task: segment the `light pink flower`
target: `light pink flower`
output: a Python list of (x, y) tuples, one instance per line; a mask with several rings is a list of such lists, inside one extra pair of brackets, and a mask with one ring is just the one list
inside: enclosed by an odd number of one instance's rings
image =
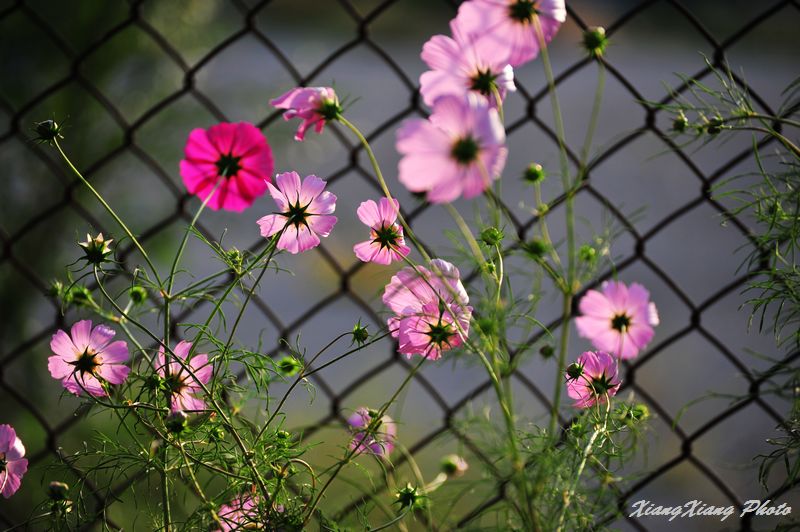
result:
[(171, 407), (173, 411), (193, 411), (206, 409), (204, 401), (197, 396), (203, 393), (202, 385), (207, 384), (212, 376), (214, 367), (209, 363), (207, 354), (197, 354), (187, 360), (193, 343), (186, 341), (180, 341), (172, 352), (186, 364), (194, 374), (194, 379), (170, 354), (170, 360), (167, 364), (166, 354), (163, 346), (159, 346), (157, 358), (157, 371), (160, 376), (165, 379), (167, 388), (171, 396)]
[(580, 355), (577, 362), (570, 366), (565, 374), (568, 396), (575, 400), (574, 407), (579, 408), (588, 408), (598, 403), (602, 404), (606, 402), (606, 398), (613, 397), (617, 392), (621, 383), (617, 376), (618, 370), (617, 361), (613, 356), (601, 351), (597, 352), (587, 351)]
[(383, 296), (383, 301), (394, 313), (387, 323), (393, 337), (398, 339), (400, 352), (409, 358), (413, 355), (418, 355), (434, 360), (440, 358), (443, 352), (457, 347), (463, 343), (463, 338), (456, 325), (456, 319), (464, 334), (468, 334), (472, 308), (468, 306), (469, 298), (460, 279), (460, 273), (455, 266), (441, 259), (433, 259), (430, 270), (420, 266), (416, 268), (406, 267), (397, 273), (386, 287)]
[[(545, 43), (549, 43), (557, 32), (560, 26), (566, 19), (567, 13), (564, 0), (473, 0), (463, 3), (459, 9), (456, 21), (462, 31), (479, 41), (484, 41), (504, 50), (506, 61), (515, 67), (535, 58), (540, 52), (542, 37)], [(537, 22), (536, 18), (542, 35), (537, 32)]]
[(0, 425), (0, 491), (4, 498), (9, 498), (18, 490), (21, 484), (21, 479), (27, 471), (28, 464), (28, 460), (24, 458), (25, 452), (25, 448), (12, 426), (5, 424)]
[(397, 431), (396, 423), (387, 415), (382, 416), (380, 422), (369, 431), (367, 429), (378, 412), (360, 406), (348, 419), (348, 423), (355, 434), (349, 448), (355, 449), (358, 453), (369, 453), (384, 458), (388, 458), (395, 446)]
[(388, 198), (382, 197), (377, 205), (373, 200), (362, 202), (357, 210), (357, 214), (362, 223), (370, 227), (370, 240), (359, 243), (354, 246), (354, 252), (359, 259), (365, 262), (373, 262), (380, 264), (387, 265), (396, 260), (400, 260), (411, 251), (405, 244), (402, 226), (396, 222), (399, 211), (399, 202), (394, 198), (391, 203)]
[(623, 359), (633, 358), (650, 342), (654, 334), (653, 327), (659, 324), (659, 317), (654, 303), (649, 301), (649, 292), (640, 284), (634, 283), (629, 287), (618, 281), (609, 281), (602, 284), (602, 293), (595, 290), (589, 290), (580, 301), (579, 308), (582, 316), (576, 318), (575, 323), (580, 336), (588, 338), (597, 349), (609, 352)]
[(314, 175), (307, 176), (302, 183), (298, 174), (293, 171), (276, 175), (277, 188), (269, 183), (270, 193), (277, 204), (279, 212), (262, 217), (257, 222), (260, 227), (261, 235), (268, 238), (284, 229), (276, 246), (293, 254), (309, 250), (320, 244), (320, 237), (328, 237), (338, 219), (331, 214), (335, 211), (336, 195), (324, 190), (326, 182)]
[(111, 341), (116, 332), (103, 324), (92, 328), (92, 320), (83, 320), (74, 324), (71, 329), (71, 336), (61, 329), (52, 336), (50, 347), (55, 355), (48, 358), (48, 368), (52, 377), (61, 380), (64, 388), (79, 396), (84, 390), (93, 396), (100, 397), (108, 395), (101, 383), (120, 384), (126, 380), (131, 369), (123, 364), (129, 357), (127, 345), (125, 341)]
[[(224, 532), (246, 530), (264, 530), (268, 528), (264, 524), (258, 510), (258, 498), (249, 493), (244, 493), (235, 498), (227, 504), (222, 505), (217, 513), (221, 523), (221, 528), (216, 532)], [(279, 514), (283, 514), (286, 508), (281, 504), (273, 505), (273, 511)]]
[(221, 209), (240, 212), (251, 206), (255, 199), (264, 194), (273, 171), (273, 158), (271, 149), (266, 139), (260, 130), (250, 123), (221, 123), (206, 129), (195, 129), (190, 133), (185, 149), (185, 157), (180, 163), (180, 172), (188, 192), (204, 200), (214, 191), (213, 195), (206, 205), (213, 210)]
[(498, 179), (506, 162), (505, 132), (496, 110), (490, 106), (486, 99), (470, 92), (464, 98), (450, 95), (439, 97), (433, 105), (433, 111), (429, 120), (415, 119), (405, 121), (397, 133), (397, 149), (403, 156), (399, 163), (399, 179), (411, 192), (427, 192), (427, 200), (433, 203), (445, 203), (453, 201), (459, 197), (470, 198), (477, 196), (489, 187), (492, 181)]
[(508, 64), (506, 49), (489, 40), (479, 39), (463, 32), (455, 20), (451, 24), (452, 38), (444, 35), (434, 35), (423, 47), (421, 57), (431, 69), (420, 76), (420, 91), (426, 104), (432, 106), (437, 98), (444, 95), (464, 96), (470, 91), (487, 98), (494, 107), (498, 107), (497, 95), (502, 101), (508, 91), (516, 91), (512, 66)]
[(295, 134), (295, 140), (303, 141), (307, 129), (313, 125), (316, 133), (321, 133), (325, 124), (339, 116), (342, 110), (337, 97), (333, 89), (329, 87), (296, 87), (281, 96), (270, 101), (271, 105), (277, 108), (286, 110), (283, 116), (287, 121), (297, 117), (303, 120)]

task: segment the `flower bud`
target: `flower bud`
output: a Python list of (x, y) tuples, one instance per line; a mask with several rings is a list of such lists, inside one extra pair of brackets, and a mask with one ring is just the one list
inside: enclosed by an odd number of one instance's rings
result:
[(41, 143), (50, 143), (59, 138), (64, 138), (60, 133), (62, 128), (58, 123), (53, 120), (46, 120), (36, 123), (34, 126), (34, 131), (37, 135), (34, 140)]
[(179, 434), (185, 431), (188, 427), (188, 417), (186, 413), (180, 410), (169, 413), (164, 422), (167, 430), (174, 434)]
[(592, 264), (595, 262), (597, 254), (597, 250), (589, 244), (584, 244), (579, 248), (578, 255), (580, 260), (588, 264)]
[(571, 363), (566, 369), (566, 371), (568, 378), (574, 380), (580, 378), (583, 374), (583, 369), (584, 369), (582, 365), (578, 363)]
[(672, 126), (672, 130), (679, 133), (683, 133), (689, 126), (689, 122), (686, 116), (683, 111), (680, 111), (673, 121)]
[(80, 242), (78, 245), (83, 248), (85, 255), (83, 258), (90, 264), (99, 265), (105, 262), (109, 262), (108, 258), (112, 252), (110, 244), (114, 239), (104, 239), (103, 234), (99, 233), (96, 237), (91, 237), (88, 233), (86, 242)]
[(495, 246), (501, 243), (504, 237), (503, 233), (500, 229), (493, 227), (487, 227), (481, 232), (480, 237), (483, 242), (488, 246)]
[(63, 482), (55, 481), (51, 481), (48, 486), (47, 492), (50, 499), (54, 501), (62, 501), (66, 499), (69, 491), (69, 485)]
[(555, 352), (554, 351), (554, 347), (548, 344), (546, 344), (540, 348), (540, 354), (544, 359), (548, 359), (553, 357)]
[(542, 240), (538, 239), (534, 239), (529, 242), (524, 243), (522, 246), (523, 250), (532, 258), (535, 260), (539, 260), (543, 258), (550, 248), (548, 244)]
[(354, 327), (352, 333), (353, 338), (353, 342), (360, 346), (364, 344), (369, 338), (369, 334), (367, 330), (367, 326), (362, 325), (360, 319)]
[(401, 510), (408, 508), (414, 509), (421, 508), (423, 504), (424, 495), (420, 494), (417, 489), (409, 483), (406, 487), (398, 489), (395, 495)]
[(301, 362), (292, 356), (284, 356), (278, 363), (278, 367), (280, 371), (283, 376), (290, 377), (297, 374), (301, 370), (303, 366)]
[(142, 303), (146, 300), (148, 295), (147, 290), (143, 287), (138, 285), (134, 285), (129, 290), (129, 296), (132, 302), (137, 305)]
[(441, 471), (451, 478), (461, 477), (467, 470), (469, 466), (464, 458), (456, 454), (452, 454), (444, 457), (441, 463)]
[(77, 307), (91, 307), (94, 303), (91, 291), (83, 285), (75, 284), (67, 292), (64, 297), (65, 304), (71, 304)]
[(583, 46), (592, 58), (598, 58), (604, 55), (605, 50), (608, 44), (608, 39), (604, 28), (599, 26), (590, 28), (583, 33), (583, 38), (582, 42)]
[(532, 183), (537, 183), (541, 182), (545, 179), (546, 175), (544, 170), (541, 164), (535, 163), (531, 163), (525, 170), (523, 175), (523, 179), (527, 182)]
[(243, 266), (244, 258), (242, 253), (236, 248), (232, 248), (227, 251), (225, 255), (226, 261), (228, 265), (234, 273), (239, 274), (243, 273)]
[(710, 119), (707, 123), (705, 127), (706, 131), (709, 135), (716, 135), (722, 130), (724, 122), (721, 116), (717, 116)]

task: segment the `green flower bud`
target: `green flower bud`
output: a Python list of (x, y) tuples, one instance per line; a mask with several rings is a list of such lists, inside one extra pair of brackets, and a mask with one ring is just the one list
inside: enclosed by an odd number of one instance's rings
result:
[(34, 131), (37, 135), (34, 140), (41, 143), (52, 143), (55, 139), (64, 137), (60, 134), (62, 127), (58, 123), (53, 120), (46, 120), (36, 123), (34, 126)]
[(91, 237), (88, 233), (86, 242), (80, 242), (78, 245), (83, 248), (85, 254), (84, 258), (88, 264), (99, 265), (106, 262), (111, 262), (108, 258), (112, 253), (110, 246), (113, 239), (104, 239), (103, 234), (99, 233), (96, 237)]
[(546, 344), (540, 348), (540, 353), (543, 358), (546, 359), (552, 358), (554, 355), (554, 347), (548, 344)]
[(483, 242), (488, 246), (495, 246), (501, 243), (504, 237), (504, 233), (500, 230), (494, 227), (487, 227), (481, 232), (480, 237)]
[(129, 296), (132, 302), (137, 305), (143, 303), (147, 299), (148, 295), (147, 290), (143, 287), (138, 285), (134, 285), (129, 290)]
[(50, 499), (54, 501), (61, 501), (66, 500), (69, 490), (69, 485), (63, 482), (51, 481), (48, 486), (47, 492)]
[(284, 356), (278, 363), (278, 367), (280, 371), (283, 376), (290, 377), (295, 375), (301, 370), (303, 366), (301, 362), (292, 356)]
[(360, 321), (354, 326), (352, 333), (353, 338), (353, 342), (359, 345), (363, 345), (369, 339), (369, 334), (367, 330), (367, 326), (363, 326)]
[(523, 178), (526, 182), (533, 183), (537, 183), (541, 182), (545, 179), (546, 175), (542, 165), (535, 163), (531, 163), (525, 170), (523, 174)]
[(464, 458), (456, 454), (452, 454), (444, 457), (441, 463), (441, 471), (451, 478), (456, 478), (462, 476), (467, 470), (469, 466)]
[(578, 253), (580, 260), (588, 264), (592, 264), (595, 262), (597, 254), (597, 250), (589, 244), (583, 244), (579, 249)]
[(686, 116), (683, 111), (680, 111), (673, 121), (672, 126), (672, 130), (679, 133), (683, 133), (689, 126), (689, 122)]
[(547, 252), (548, 252), (550, 248), (548, 244), (542, 240), (534, 239), (529, 242), (523, 243), (522, 249), (532, 258), (536, 260), (542, 259)]
[(417, 489), (409, 483), (406, 487), (398, 489), (395, 495), (397, 500), (396, 503), (400, 505), (400, 509), (402, 510), (406, 508), (417, 509), (422, 507), (423, 503), (424, 495), (420, 494)]
[(171, 412), (164, 421), (166, 427), (168, 431), (176, 435), (181, 433), (188, 429), (188, 418), (187, 414), (180, 410)]
[(594, 27), (587, 30), (583, 33), (583, 38), (582, 42), (583, 46), (592, 58), (598, 58), (604, 55), (608, 42), (605, 29), (602, 27)]

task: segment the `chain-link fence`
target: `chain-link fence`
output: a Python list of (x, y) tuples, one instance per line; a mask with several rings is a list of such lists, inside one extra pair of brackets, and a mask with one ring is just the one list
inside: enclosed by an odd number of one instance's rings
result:
[[(240, 112), (228, 102), (236, 91), (226, 92), (203, 77), (210, 65), (244, 42), (264, 56), (285, 85), (328, 84), (336, 63), (351, 54), (369, 54), (384, 65), (394, 91), (404, 94), (401, 106), (371, 125), (367, 137), (373, 143), (389, 142), (402, 119), (423, 112), (415, 78), (388, 47), (373, 35), (373, 28), (400, 4), (405, 16), (430, 9), (419, 2), (330, 0), (317, 7), (323, 12), (337, 12), (334, 23), (345, 27), (350, 37), (323, 51), (311, 50), (316, 63), (297, 66), (279, 43), (285, 30), (278, 23), (275, 38), (262, 22), (274, 9), (284, 14), (277, 2), (234, 0), (224, 7), (224, 20), (208, 41), (186, 53), (171, 40), (169, 25), (155, 23), (144, 0), (115, 4), (104, 20), (113, 21), (83, 35), (66, 37), (56, 16), (81, 18), (85, 3), (66, 13), (46, 4), (18, 1), (0, 3), (0, 24), (24, 25), (45, 54), (57, 54), (61, 66), (55, 79), (35, 78), (36, 91), (10, 98), (5, 88), (1, 98), (0, 150), (13, 144), (14, 155), (36, 161), (38, 173), (49, 176), (47, 200), (34, 201), (18, 212), (9, 206), (0, 224), (0, 259), (5, 305), (2, 318), (20, 325), (1, 329), (0, 380), (4, 408), (24, 410), (40, 439), (26, 438), (32, 467), (53, 460), (68, 433), (87, 422), (85, 417), (47, 406), (51, 400), (30, 393), (31, 386), (18, 378), (25, 357), (41, 357), (54, 330), (66, 326), (58, 304), (48, 297), (49, 280), (58, 266), (30, 259), (31, 249), (42, 251), (42, 233), (66, 237), (81, 223), (109, 233), (114, 229), (79, 191), (80, 185), (43, 146), (30, 142), (29, 126), (47, 112), (47, 104), (64, 91), (79, 90), (93, 102), (86, 119), (102, 115), (113, 141), (80, 139), (78, 126), (66, 130), (68, 144), (74, 140), (93, 163), (78, 165), (87, 177), (116, 171), (119, 159), (143, 169), (158, 181), (134, 185), (162, 190), (158, 209), (151, 204), (137, 229), (144, 244), (157, 243), (190, 219), (189, 199), (170, 169), (153, 156), (152, 124), (167, 130), (170, 126), (157, 120), (185, 101), (213, 121), (231, 121)], [(715, 305), (742, 290), (750, 274), (746, 271), (725, 278), (699, 300), (649, 254), (649, 243), (701, 206), (726, 216), (726, 224), (750, 241), (750, 229), (711, 193), (714, 186), (733, 174), (753, 153), (746, 144), (714, 166), (697, 162), (696, 152), (676, 144), (659, 122), (663, 114), (643, 101), (657, 99), (666, 104), (689, 88), (684, 83), (656, 98), (641, 93), (635, 80), (615, 65), (614, 49), (604, 61), (610, 79), (638, 108), (645, 120), (615, 139), (594, 159), (578, 197), (596, 200), (630, 239), (631, 251), (615, 264), (618, 275), (637, 265), (662, 284), (683, 304), (683, 325), (666, 334), (660, 333), (655, 344), (625, 368), (625, 387), (647, 402), (681, 444), (673, 456), (619, 491), (619, 507), (624, 515), (629, 504), (675, 469), (689, 463), (718, 490), (722, 502), (740, 508), (744, 499), (756, 497), (756, 492), (744, 494), (730, 486), (717, 466), (693, 451), (696, 441), (750, 407), (773, 425), (781, 423), (781, 411), (759, 393), (768, 376), (755, 373), (739, 345), (730, 344), (704, 324)], [(685, 429), (673, 410), (660, 406), (664, 398), (640, 383), (639, 373), (688, 335), (700, 336), (731, 365), (746, 384), (740, 399), (708, 413), (703, 422)], [(667, 212), (647, 230), (640, 229), (634, 219), (618, 208), (618, 201), (594, 182), (594, 171), (644, 137), (657, 138), (699, 185), (698, 191)], [(612, 44), (617, 33), (652, 9), (667, 9), (687, 24), (715, 67), (723, 67), (728, 49), (779, 19), (800, 21), (800, 3), (789, 0), (757, 3), (721, 41), (680, 1), (613, 2), (615, 19), (605, 26)], [(293, 338), (309, 320), (326, 314), (336, 303), (347, 300), (377, 325), (383, 321), (369, 300), (353, 286), (365, 267), (361, 263), (347, 264), (323, 242), (314, 261), (337, 276), (336, 288), (289, 316), (268, 297), (256, 295), (253, 301), (261, 317), (274, 329), (272, 340)], [(156, 73), (143, 90), (153, 93), (147, 106), (119, 105), (126, 87), (94, 80), (99, 55), (121, 46), (117, 38), (134, 31), (180, 73), (162, 81)], [(464, 408), (489, 390), (489, 381), (472, 383), (455, 401), (441, 393), (436, 377), (420, 373), (414, 380), (442, 413), (439, 425), (409, 446), (412, 454), (420, 453), (448, 432), (480, 459), (481, 452), (466, 434), (452, 434), (453, 422)], [(410, 366), (391, 349), (388, 355), (346, 385), (332, 384), (326, 374), (314, 374), (315, 385), (327, 401), (327, 413), (306, 428), (305, 437), (312, 437), (318, 428), (343, 421), (342, 407), (366, 382), (390, 370), (408, 371)], [(510, 142), (536, 131), (540, 138), (555, 141), (555, 133), (544, 114), (549, 93), (542, 78), (518, 81), (518, 113), (510, 113), (507, 128)], [(332, 125), (333, 148), (346, 156), (325, 176), (333, 184), (353, 176), (376, 196), (380, 193), (364, 162), (363, 149)], [(571, 62), (558, 67), (556, 82), (561, 87), (593, 67), (593, 60), (574, 55)], [(514, 380), (545, 408), (549, 407), (548, 393), (527, 368), (516, 373)], [(118, 496), (141, 479), (135, 477), (93, 494), (97, 507), (113, 506)], [(590, 26), (591, 4), (569, 4), (571, 35)], [(460, 517), (460, 525), (468, 525), (504, 497), (505, 483), (498, 482), (495, 495)], [(15, 321), (16, 309), (9, 302), (36, 298), (35, 320)], [(518, 215), (512, 228), (523, 241), (531, 236), (537, 217)], [(256, 120), (259, 127), (278, 126), (279, 113), (263, 105)], [(737, 79), (760, 108), (773, 113), (773, 108), (742, 77)], [(37, 62), (35, 55), (18, 42), (7, 51), (20, 61)], [(422, 203), (406, 214), (411, 223), (421, 226), (430, 207)], [(2, 71), (3, 85), (14, 84), (15, 68), (7, 57)], [(12, 527), (20, 514), (1, 506), (0, 523)], [(459, 2), (442, 0), (436, 11), (452, 17)], [(359, 499), (343, 507), (337, 518), (349, 516), (364, 502)], [(713, 76), (711, 67), (687, 73), (700, 81)], [(646, 522), (628, 518), (622, 525), (644, 531)], [(573, 143), (568, 143), (570, 159), (577, 164), (578, 156)], [(564, 198), (553, 197), (549, 213), (555, 212)], [(220, 234), (200, 224), (210, 239)], [(68, 210), (70, 226), (59, 220)], [(558, 319), (548, 324), (550, 331), (559, 327)], [(42, 364), (32, 365), (38, 373), (44, 371)], [(723, 2), (716, 9), (729, 9)]]

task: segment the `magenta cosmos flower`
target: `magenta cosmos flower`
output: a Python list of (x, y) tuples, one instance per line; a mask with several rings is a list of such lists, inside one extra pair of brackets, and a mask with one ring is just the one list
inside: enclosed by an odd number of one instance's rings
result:
[[(505, 60), (515, 67), (533, 59), (539, 54), (542, 40), (546, 43), (550, 42), (557, 32), (560, 26), (566, 19), (565, 0), (473, 0), (461, 4), (456, 20), (461, 30), (475, 39), (505, 51)], [(541, 31), (542, 36), (537, 33), (537, 23)]]
[(314, 175), (306, 176), (301, 184), (299, 175), (294, 171), (276, 175), (277, 188), (271, 184), (268, 185), (271, 195), (277, 204), (279, 212), (262, 217), (257, 222), (260, 227), (261, 235), (268, 238), (283, 230), (276, 246), (293, 254), (306, 251), (319, 245), (321, 237), (328, 237), (338, 219), (331, 214), (335, 211), (336, 195), (324, 190), (326, 182)]
[(455, 266), (441, 259), (431, 260), (430, 270), (420, 266), (416, 268), (406, 267), (397, 273), (386, 287), (383, 296), (383, 301), (394, 313), (387, 323), (393, 337), (398, 339), (400, 352), (409, 358), (413, 355), (418, 355), (434, 360), (440, 358), (443, 352), (459, 346), (463, 341), (459, 326), (465, 335), (469, 332), (472, 307), (468, 306), (469, 298), (460, 279), (460, 273)]
[(202, 385), (207, 384), (212, 376), (213, 368), (208, 361), (208, 354), (197, 354), (187, 361), (193, 343), (186, 341), (180, 341), (173, 350), (174, 355), (182, 360), (191, 370), (193, 377), (175, 360), (170, 355), (170, 362), (167, 363), (164, 346), (159, 346), (157, 360), (158, 366), (157, 373), (164, 378), (171, 397), (171, 407), (173, 411), (193, 411), (206, 409), (204, 401), (197, 396), (203, 393)]
[(433, 112), (428, 120), (418, 119), (406, 120), (397, 133), (397, 149), (403, 156), (399, 163), (399, 179), (411, 192), (427, 192), (427, 200), (433, 203), (445, 203), (453, 201), (459, 197), (472, 198), (486, 190), (501, 173), (506, 161), (505, 132), (496, 110), (490, 106), (486, 99), (473, 93), (460, 97), (448, 95), (439, 97), (433, 105)]
[(204, 200), (214, 191), (207, 204), (213, 210), (221, 209), (240, 212), (251, 206), (255, 199), (266, 192), (266, 183), (273, 173), (273, 158), (270, 146), (261, 131), (250, 123), (221, 123), (206, 129), (195, 129), (190, 133), (185, 149), (185, 157), (180, 163), (180, 172), (188, 192)]
[(364, 262), (373, 262), (379, 264), (387, 265), (396, 260), (400, 260), (411, 251), (405, 244), (402, 226), (396, 222), (399, 211), (399, 203), (395, 198), (391, 201), (385, 197), (380, 199), (377, 205), (373, 200), (363, 201), (356, 212), (362, 223), (370, 227), (370, 239), (355, 245), (353, 249), (357, 257)]
[(617, 376), (618, 368), (616, 359), (607, 353), (587, 351), (580, 355), (577, 362), (569, 366), (565, 375), (567, 380), (567, 390), (569, 397), (575, 400), (574, 406), (578, 408), (588, 408), (598, 403), (603, 404), (609, 398), (614, 396), (617, 392), (621, 383)]
[(463, 32), (455, 20), (450, 24), (453, 37), (435, 34), (423, 47), (421, 57), (431, 69), (420, 76), (420, 91), (426, 104), (432, 106), (437, 98), (444, 95), (462, 96), (469, 92), (473, 92), (487, 98), (494, 107), (498, 107), (497, 95), (502, 101), (508, 91), (515, 90), (512, 66), (508, 64), (506, 50), (492, 41), (477, 39)]
[(348, 423), (354, 435), (349, 447), (358, 453), (369, 453), (384, 458), (388, 458), (395, 446), (397, 431), (396, 423), (387, 415), (382, 416), (380, 421), (371, 430), (367, 430), (378, 413), (365, 407), (359, 407), (348, 419)]
[(93, 396), (99, 397), (107, 395), (102, 383), (119, 385), (126, 380), (130, 370), (124, 363), (128, 360), (129, 354), (126, 341), (112, 341), (116, 332), (103, 324), (92, 328), (92, 320), (82, 320), (72, 326), (70, 336), (63, 330), (56, 331), (51, 340), (50, 347), (55, 355), (48, 358), (48, 368), (52, 377), (61, 380), (64, 387), (78, 396), (84, 391)]
[(649, 292), (640, 284), (634, 283), (627, 287), (623, 282), (609, 281), (602, 284), (602, 292), (590, 289), (579, 302), (579, 309), (582, 315), (575, 320), (578, 332), (583, 338), (588, 338), (597, 349), (609, 352), (623, 359), (633, 358), (650, 342), (654, 334), (653, 327), (659, 324), (659, 317), (654, 303), (649, 301)]
[(9, 498), (19, 489), (23, 475), (27, 472), (28, 460), (24, 458), (25, 452), (24, 446), (12, 426), (3, 423), (0, 427), (0, 491), (4, 498)]
[(329, 87), (299, 87), (291, 90), (281, 96), (270, 101), (271, 105), (279, 109), (285, 109), (283, 116), (286, 121), (299, 117), (302, 121), (295, 135), (295, 140), (303, 141), (307, 129), (313, 126), (317, 133), (321, 133), (326, 123), (337, 118), (341, 114), (342, 110), (337, 97), (333, 89)]

